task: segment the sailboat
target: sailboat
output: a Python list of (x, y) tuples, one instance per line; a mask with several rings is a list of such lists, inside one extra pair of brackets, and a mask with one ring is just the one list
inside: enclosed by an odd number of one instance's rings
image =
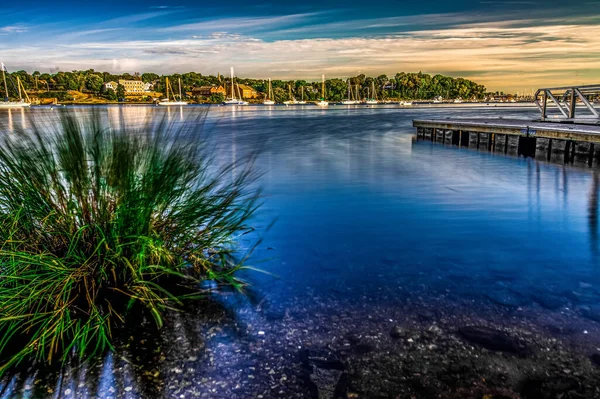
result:
[(179, 84), (179, 101), (176, 101), (174, 93), (173, 96), (173, 100), (170, 99), (169, 94), (169, 88), (171, 88), (171, 94), (173, 91), (169, 81), (168, 77), (165, 78), (166, 88), (166, 99), (164, 99), (158, 102), (158, 105), (165, 106), (180, 106), (187, 105), (188, 103), (182, 100), (181, 81), (180, 77), (178, 82)]
[[(374, 83), (372, 80), (372, 85), (371, 94), (374, 96), (366, 99), (365, 103), (369, 105), (373, 105), (378, 104), (378, 101), (376, 97), (377, 97), (375, 89)], [(367, 95), (367, 96), (369, 95), (369, 91)]]
[(325, 82), (324, 73), (322, 76), (322, 96), (321, 100), (315, 103), (318, 106), (325, 107), (323, 106), (327, 106), (330, 104), (326, 101), (325, 100)]
[[(231, 69), (231, 97), (227, 98), (223, 103), (225, 105), (248, 105), (248, 102), (242, 100), (241, 98), (239, 99), (236, 98), (235, 90), (234, 75), (234, 71), (232, 66)], [(238, 85), (238, 89), (239, 91), (239, 87)]]
[(273, 93), (271, 81), (270, 77), (268, 80), (268, 93), (267, 97), (263, 102), (264, 105), (275, 105), (275, 101), (272, 99), (274, 98)]
[(285, 105), (294, 105), (298, 104), (298, 101), (293, 97), (290, 84), (288, 84), (288, 98), (290, 98), (290, 100), (284, 102)]
[[(5, 91), (5, 97), (4, 101), (0, 101), (0, 108), (18, 108), (29, 107), (31, 104), (28, 96), (25, 89), (17, 75), (17, 84), (17, 89), (19, 96), (19, 101), (9, 101), (9, 96), (6, 75), (7, 71), (5, 65), (1, 62), (1, 66)], [(25, 99), (23, 99), (23, 94), (25, 95)]]
[(357, 104), (357, 100), (356, 102), (352, 97), (353, 97), (351, 87), (350, 80), (348, 80), (348, 99), (343, 101), (342, 102), (343, 105), (353, 105)]
[(303, 105), (307, 103), (304, 99), (304, 86), (301, 86), (301, 100), (296, 102), (299, 105)]

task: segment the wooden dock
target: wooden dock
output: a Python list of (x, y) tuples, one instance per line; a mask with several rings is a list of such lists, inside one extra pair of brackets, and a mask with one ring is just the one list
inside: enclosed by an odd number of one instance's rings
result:
[(498, 119), (454, 119), (414, 120), (413, 125), (417, 130), (417, 139), (493, 152), (514, 155), (522, 155), (555, 162), (594, 166), (600, 166), (600, 124), (582, 124), (541, 122), (500, 118)]

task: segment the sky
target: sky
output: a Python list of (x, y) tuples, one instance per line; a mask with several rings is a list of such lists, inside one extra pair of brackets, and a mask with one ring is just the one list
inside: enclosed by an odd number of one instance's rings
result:
[(555, 0), (381, 0), (375, 1), (357, 0), (249, 1), (231, 0), (226, 2), (137, 0), (80, 2), (30, 0), (26, 2), (3, 2), (0, 23), (0, 58), (10, 71), (21, 70), (49, 72), (91, 69), (116, 73), (129, 72), (179, 73), (194, 71), (204, 74), (228, 74), (232, 65), (238, 77), (318, 80), (322, 74), (331, 77), (394, 75), (398, 72), (438, 73), (471, 79), (494, 91), (528, 92), (539, 87), (600, 83), (600, 0), (559, 1)]

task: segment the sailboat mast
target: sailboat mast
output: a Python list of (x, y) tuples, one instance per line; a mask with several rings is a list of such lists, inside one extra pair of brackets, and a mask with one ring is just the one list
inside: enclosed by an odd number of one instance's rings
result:
[(21, 85), (21, 83), (19, 78), (17, 75), (17, 87), (18, 91), (19, 99), (22, 100)]
[(182, 98), (181, 82), (181, 78), (179, 78), (179, 93), (180, 99), (179, 99), (181, 102)]
[(165, 78), (166, 88), (166, 96), (168, 102), (169, 100), (169, 81), (168, 77)]
[(324, 74), (322, 74), (322, 95), (324, 101), (325, 99), (325, 81)]
[(5, 94), (7, 101), (9, 97), (8, 93), (7, 80), (6, 82), (5, 67), (3, 63), (1, 65), (2, 68), (3, 82), (4, 80)]
[(233, 67), (231, 67), (231, 84), (232, 88), (231, 93), (231, 98), (234, 99), (236, 99), (234, 89), (235, 91), (234, 84), (234, 74)]

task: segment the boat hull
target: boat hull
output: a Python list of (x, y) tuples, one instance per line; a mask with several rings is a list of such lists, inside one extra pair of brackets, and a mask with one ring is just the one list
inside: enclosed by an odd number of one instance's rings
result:
[(21, 108), (30, 107), (31, 104), (30, 103), (22, 102), (0, 102), (0, 109), (3, 108)]
[(188, 103), (186, 102), (176, 102), (166, 101), (162, 101), (158, 103), (158, 105), (163, 106), (181, 106), (188, 105)]

